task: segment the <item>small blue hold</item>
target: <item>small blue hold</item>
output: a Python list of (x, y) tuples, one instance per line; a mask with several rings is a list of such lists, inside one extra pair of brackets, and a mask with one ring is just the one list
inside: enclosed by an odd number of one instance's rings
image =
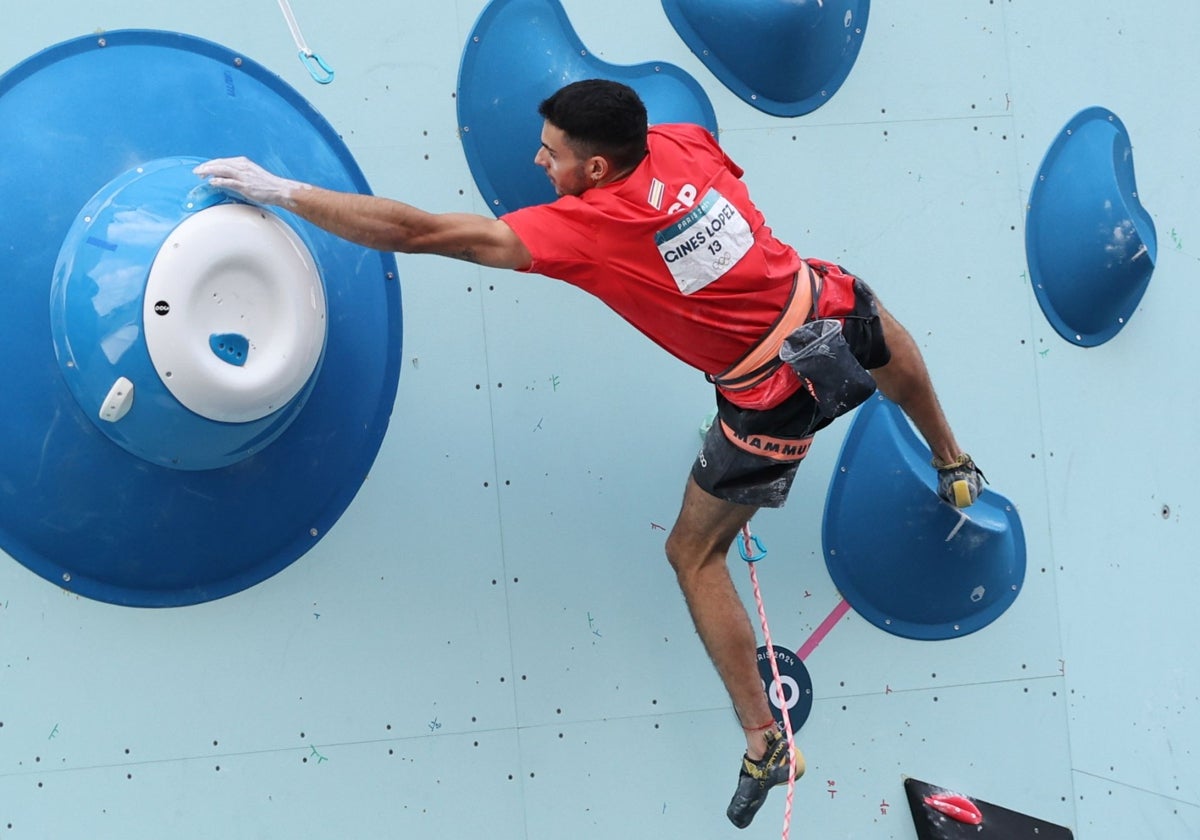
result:
[(215, 355), (223, 361), (229, 364), (240, 367), (245, 365), (249, 350), (249, 340), (239, 334), (230, 333), (226, 334), (214, 334), (210, 336), (210, 347)]

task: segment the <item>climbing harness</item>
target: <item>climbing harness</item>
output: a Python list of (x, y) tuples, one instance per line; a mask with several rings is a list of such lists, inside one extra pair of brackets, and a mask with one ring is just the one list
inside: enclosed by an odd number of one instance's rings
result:
[(792, 289), (787, 302), (769, 331), (736, 362), (720, 374), (706, 376), (708, 380), (726, 392), (744, 391), (758, 386), (771, 377), (783, 364), (778, 351), (788, 335), (806, 322), (815, 318), (822, 281), (805, 262), (801, 271), (805, 272), (803, 282), (800, 270), (794, 275)]

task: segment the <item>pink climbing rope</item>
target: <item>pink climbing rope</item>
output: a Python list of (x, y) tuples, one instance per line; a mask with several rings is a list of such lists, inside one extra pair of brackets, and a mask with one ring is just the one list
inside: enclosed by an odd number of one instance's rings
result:
[[(778, 689), (781, 708), (785, 705), (782, 682), (775, 656), (765, 609), (756, 572), (756, 561), (748, 559), (751, 580), (759, 618), (762, 627), (775, 687)], [(788, 840), (794, 795), (796, 762), (794, 737), (788, 712), (785, 707), (782, 713), (789, 752), (789, 776), (782, 834), (782, 840)], [(752, 538), (748, 521), (742, 528), (742, 538), (748, 552)]]

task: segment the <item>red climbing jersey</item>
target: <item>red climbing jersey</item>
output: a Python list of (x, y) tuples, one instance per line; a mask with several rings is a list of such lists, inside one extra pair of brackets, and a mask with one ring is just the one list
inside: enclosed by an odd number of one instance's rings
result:
[[(706, 129), (697, 125), (673, 124), (651, 127), (648, 137), (648, 155), (628, 178), (547, 204), (520, 209), (502, 216), (534, 257), (529, 271), (569, 282), (592, 294), (669, 353), (708, 374), (717, 375), (731, 366), (768, 332), (788, 300), (801, 261), (793, 248), (775, 238), (741, 180), (743, 170), (728, 158)], [(772, 408), (800, 387), (798, 378), (786, 364), (755, 389), (725, 395), (742, 408)], [(851, 278), (838, 271), (826, 276), (818, 310), (823, 315), (845, 314), (854, 306)]]

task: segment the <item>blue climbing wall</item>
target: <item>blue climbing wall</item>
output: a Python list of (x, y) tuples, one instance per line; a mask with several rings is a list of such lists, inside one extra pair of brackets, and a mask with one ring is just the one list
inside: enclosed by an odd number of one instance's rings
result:
[[(855, 65), (830, 101), (799, 118), (778, 117), (753, 107), (715, 78), (654, 2), (565, 0), (563, 8), (590, 55), (613, 66), (665, 61), (692, 75), (709, 96), (726, 146), (776, 231), (806, 254), (839, 261), (868, 279), (921, 345), (959, 438), (1021, 515), (1028, 561), (1020, 597), (994, 622), (961, 638), (924, 642), (885, 632), (844, 606), (826, 568), (821, 541), (823, 507), (849, 420), (820, 434), (785, 510), (759, 514), (752, 525), (770, 553), (758, 567), (775, 642), (803, 653), (813, 684), (813, 710), (799, 736), (810, 770), (796, 790), (795, 837), (915, 838), (902, 780), (909, 775), (1068, 827), (1082, 839), (1200, 836), (1200, 665), (1189, 618), (1198, 584), (1197, 392), (1187, 372), (1200, 232), (1195, 155), (1200, 8), (1190, 2), (982, 0), (874, 3)], [(746, 832), (724, 821), (742, 739), (661, 554), (712, 397), (705, 383), (580, 292), (550, 281), (424, 257), (399, 257), (404, 323), (403, 365), (390, 427), (362, 490), (326, 537), (271, 579), (222, 599), (177, 609), (135, 609), (79, 598), (0, 555), (0, 838), (491, 837), (508, 839), (780, 836), (784, 798), (777, 793)], [(67, 0), (23, 8), (0, 27), (0, 69), (67, 38), (132, 27), (184, 31), (244, 53), (293, 84), (338, 131), (374, 190), (435, 210), (487, 212), (459, 138), (458, 69), (483, 2), (291, 4), (308, 42), (337, 72), (333, 84), (316, 85), (302, 64), (276, 3)], [(1043, 154), (1073, 114), (1095, 104), (1117, 113), (1132, 137), (1139, 197), (1158, 229), (1157, 268), (1135, 313), (1112, 340), (1088, 349), (1065, 341), (1046, 320), (1032, 290), (1024, 253), (1026, 206)], [(749, 600), (747, 572), (735, 555), (732, 572)], [(23, 246), (0, 227), (0, 249)]]

